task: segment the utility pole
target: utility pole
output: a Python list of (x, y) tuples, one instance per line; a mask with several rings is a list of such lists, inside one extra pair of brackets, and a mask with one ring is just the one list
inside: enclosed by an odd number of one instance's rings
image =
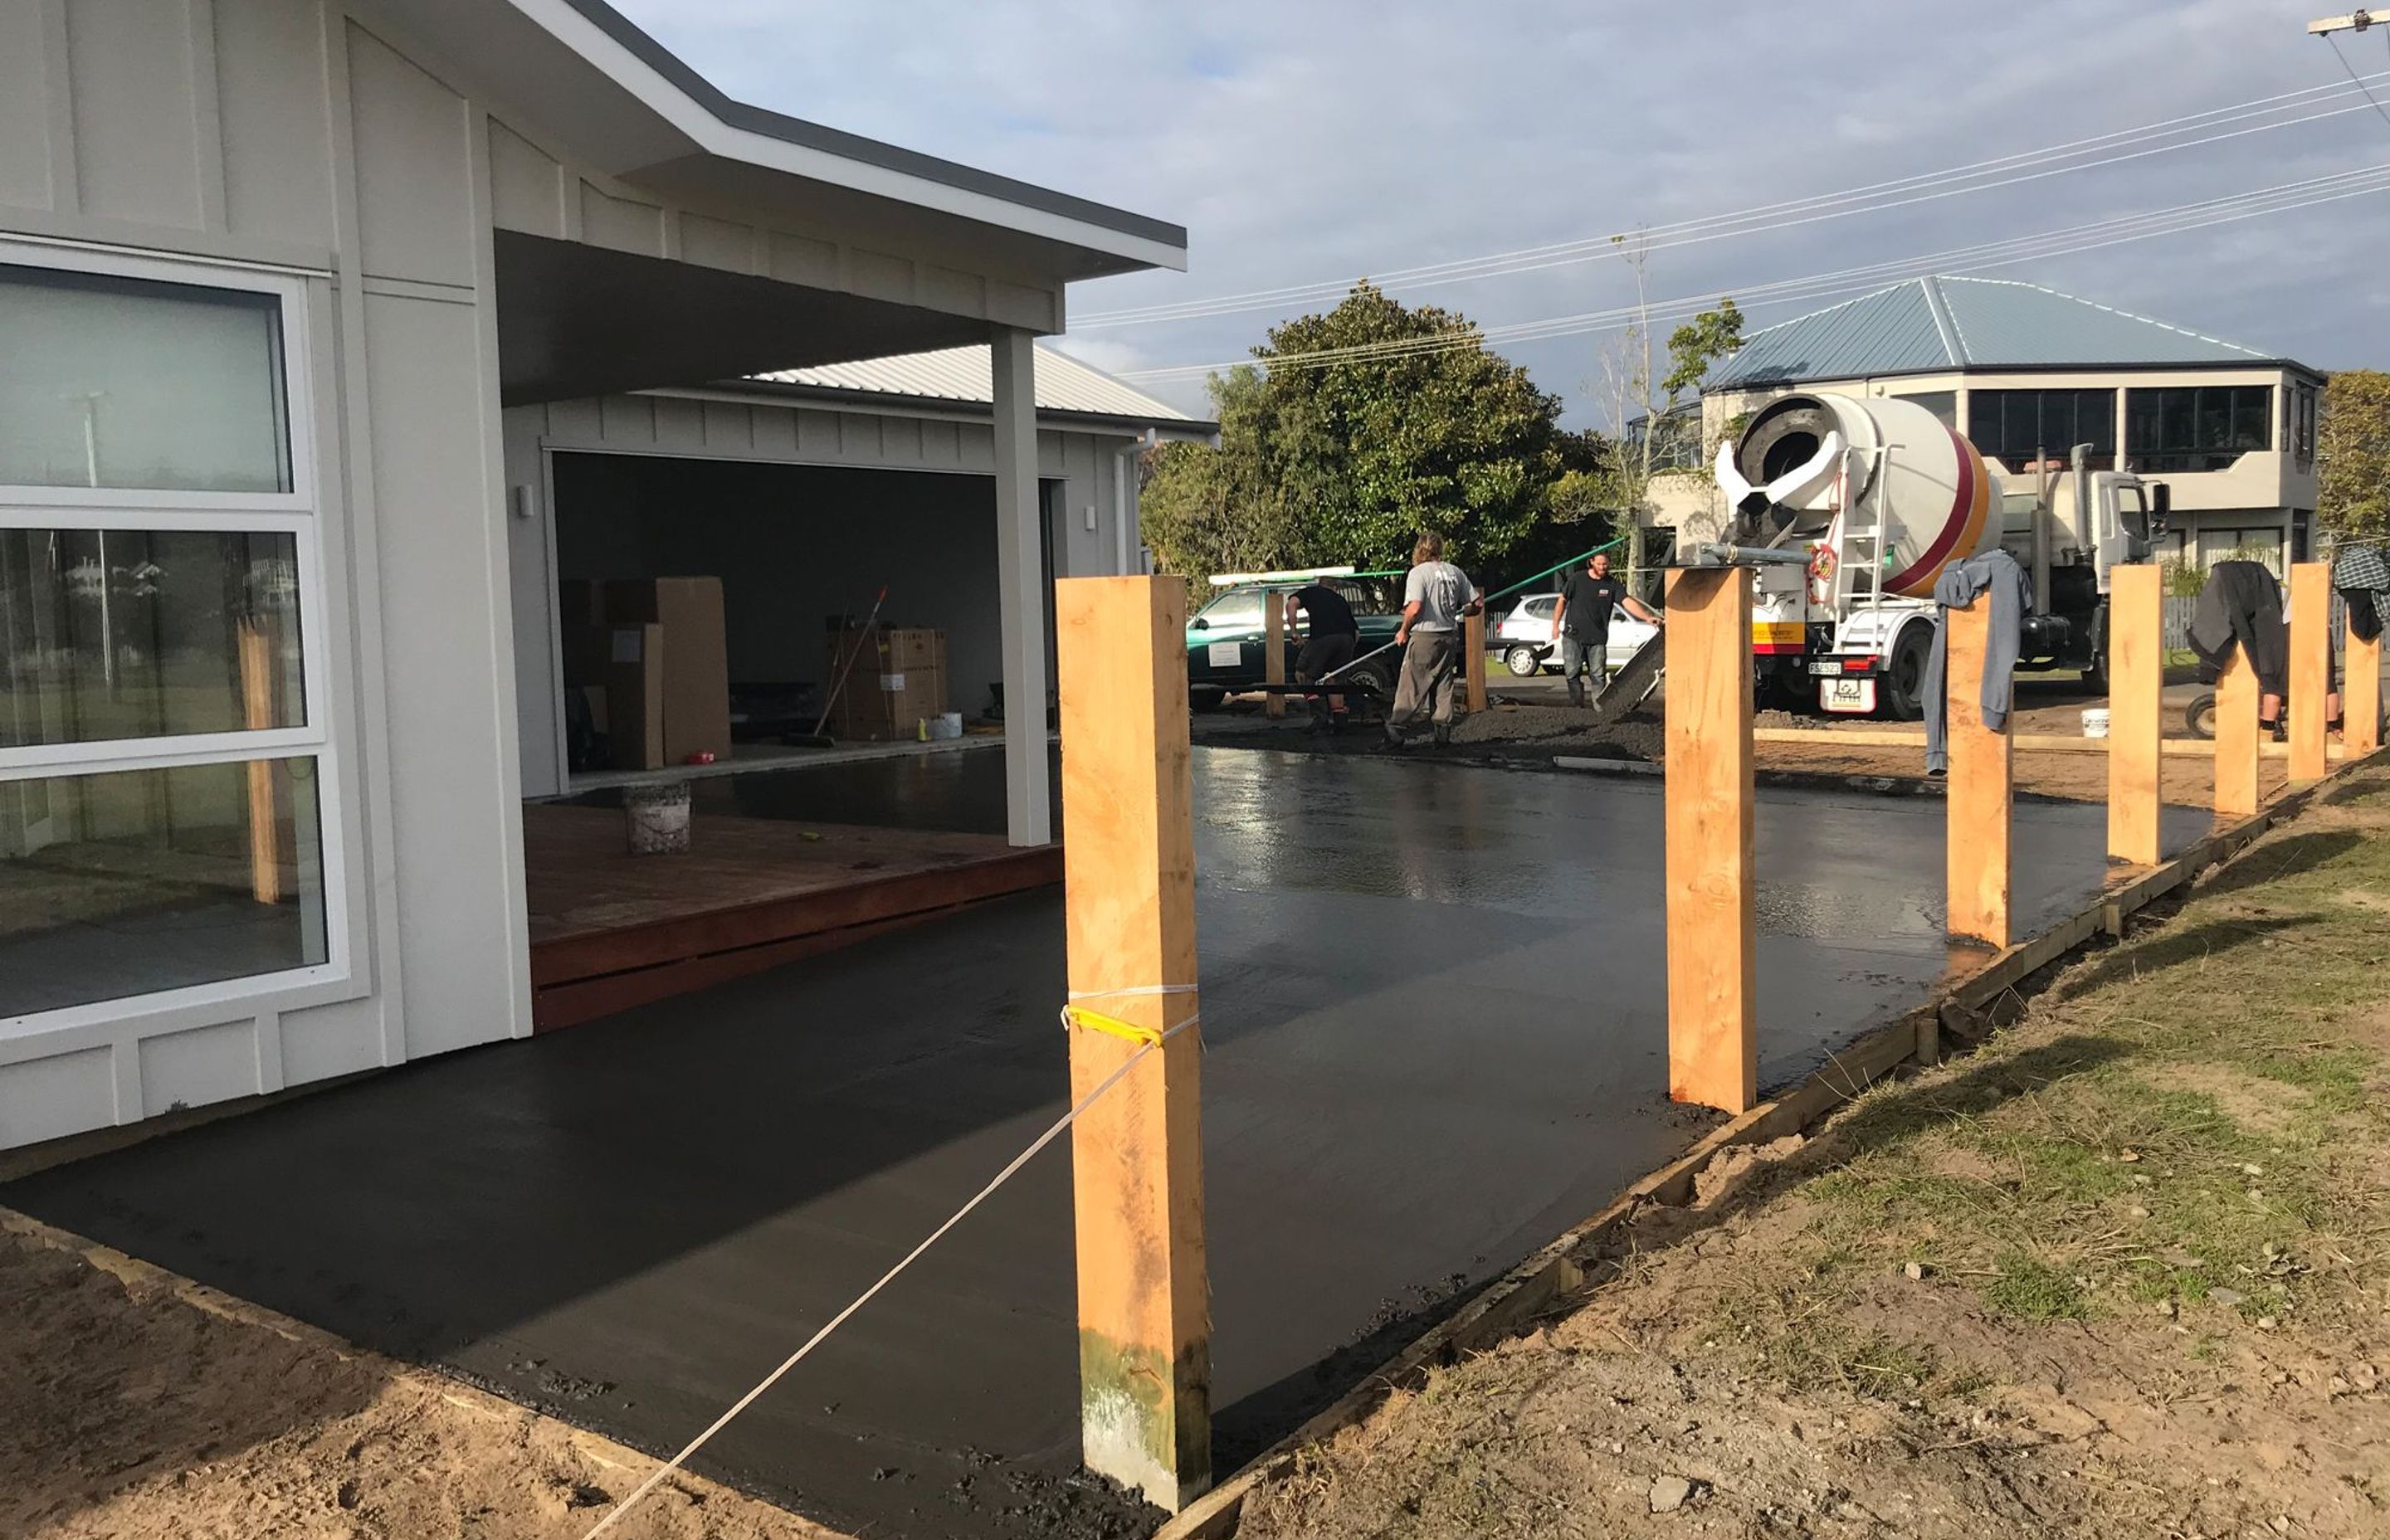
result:
[(2310, 22), (2306, 30), (2310, 34), (2327, 36), (2344, 31), (2364, 32), (2379, 19), (2390, 24), (2390, 13), (2377, 19), (2372, 13), (2362, 8), (2346, 14), (2319, 19)]

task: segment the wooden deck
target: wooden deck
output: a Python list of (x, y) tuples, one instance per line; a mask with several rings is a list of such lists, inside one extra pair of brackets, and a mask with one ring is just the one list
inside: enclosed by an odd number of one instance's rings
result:
[(692, 850), (682, 855), (632, 856), (626, 850), (624, 815), (618, 809), (533, 803), (524, 808), (534, 1028), (540, 1032), (571, 1025), (845, 944), (967, 905), (1060, 881), (1060, 846), (1017, 851), (997, 836), (806, 823), (699, 812), (692, 825)]

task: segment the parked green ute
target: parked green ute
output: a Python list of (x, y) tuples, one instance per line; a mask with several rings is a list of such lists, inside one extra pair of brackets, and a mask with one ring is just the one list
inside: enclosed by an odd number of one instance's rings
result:
[[(1400, 623), (1400, 580), (1363, 576), (1335, 576), (1295, 582), (1241, 584), (1219, 590), (1189, 621), (1186, 634), (1190, 702), (1198, 710), (1214, 709), (1228, 693), (1255, 689), (1265, 682), (1265, 605), (1315, 580), (1342, 593), (1354, 610), (1360, 633), (1356, 657), (1391, 643)], [(1394, 654), (1361, 662), (1347, 676), (1391, 696), (1396, 669)], [(1296, 633), (1286, 636), (1287, 679), (1293, 680), (1293, 661), (1303, 638)]]

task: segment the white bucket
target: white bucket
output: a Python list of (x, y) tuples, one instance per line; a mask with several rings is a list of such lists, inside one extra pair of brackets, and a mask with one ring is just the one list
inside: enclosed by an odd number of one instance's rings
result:
[(2109, 736), (2110, 712), (2108, 708), (2086, 708), (2081, 713), (2083, 736), (2088, 738), (2103, 739)]
[(945, 712), (934, 720), (932, 729), (932, 738), (939, 739), (958, 739), (963, 734), (962, 717), (960, 712)]
[(690, 789), (686, 780), (662, 786), (633, 788), (624, 797), (629, 853), (635, 855), (687, 853), (690, 848)]

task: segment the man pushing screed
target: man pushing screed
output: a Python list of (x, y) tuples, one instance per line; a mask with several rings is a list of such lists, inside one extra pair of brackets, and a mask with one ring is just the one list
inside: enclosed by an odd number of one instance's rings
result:
[(1407, 579), (1403, 616), (1394, 640), (1405, 648), (1397, 692), (1384, 730), (1389, 747), (1403, 747), (1406, 728), (1432, 705), (1433, 735), (1439, 744), (1449, 742), (1458, 671), (1461, 618), (1479, 610), (1483, 602), (1472, 582), (1456, 566), (1444, 560), (1441, 536), (1431, 533), (1420, 536), (1413, 548), (1413, 565)]

